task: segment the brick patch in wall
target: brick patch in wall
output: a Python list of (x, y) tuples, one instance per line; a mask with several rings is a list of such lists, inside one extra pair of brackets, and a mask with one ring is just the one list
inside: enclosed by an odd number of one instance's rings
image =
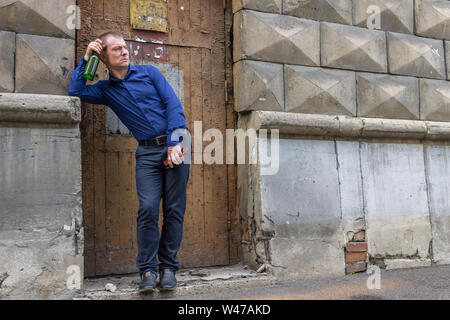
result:
[(367, 243), (365, 242), (348, 242), (346, 246), (346, 252), (367, 252)]
[(354, 234), (351, 240), (346, 244), (345, 251), (345, 268), (346, 274), (350, 274), (360, 272), (365, 272), (367, 269), (367, 262), (366, 264), (367, 256), (367, 244), (364, 230), (360, 230)]
[(348, 263), (353, 262), (357, 262), (366, 261), (366, 252), (347, 252), (345, 255), (345, 262)]

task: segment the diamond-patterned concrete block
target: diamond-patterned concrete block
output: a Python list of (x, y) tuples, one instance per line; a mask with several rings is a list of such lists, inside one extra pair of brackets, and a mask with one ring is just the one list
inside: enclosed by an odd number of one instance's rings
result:
[(15, 52), (15, 33), (13, 32), (0, 31), (0, 92), (14, 92), (14, 66), (15, 62), (14, 60)]
[(395, 32), (412, 34), (414, 30), (414, 0), (358, 0), (353, 2), (353, 25), (366, 28), (393, 31)]
[(284, 107), (283, 76), (283, 65), (258, 61), (242, 60), (233, 65), (235, 96), (235, 110), (238, 111), (254, 110), (283, 111)]
[(50, 1), (34, 0), (7, 0), (0, 3), (0, 30), (14, 31), (18, 33), (22, 33), (69, 38), (74, 39), (77, 24), (76, 7), (76, 0), (54, 0)]
[(58, 94), (67, 95), (67, 90), (70, 80), (70, 76), (74, 66), (75, 45), (74, 40), (50, 37), (21, 34), (17, 34), (16, 39), (16, 63), (15, 92), (24, 93)]
[(441, 121), (450, 121), (450, 82), (441, 80), (420, 79), (420, 106), (420, 120)]
[(357, 27), (343, 25), (331, 23), (321, 22), (321, 58), (322, 66), (345, 69), (376, 72), (387, 72), (386, 43), (385, 32), (376, 30), (369, 30)]
[(319, 22), (282, 15), (265, 13), (248, 10), (240, 10), (234, 17), (234, 62), (243, 59), (249, 59), (302, 65), (317, 66), (320, 64), (320, 26)]
[(397, 76), (369, 73), (356, 73), (357, 90), (358, 116), (362, 117), (377, 118), (402, 119), (419, 119), (419, 88), (418, 79), (414, 77)]
[(446, 65), (447, 75), (447, 80), (450, 80), (450, 46), (450, 41), (444, 41), (445, 49), (445, 57)]
[(351, 0), (308, 0), (304, 1), (292, 0), (283, 0), (283, 14), (314, 20), (331, 22), (352, 25), (352, 7)]
[(292, 112), (318, 114), (343, 115), (356, 116), (356, 102), (355, 73), (351, 71), (338, 70), (290, 65), (285, 65), (285, 86), (286, 112)]
[(393, 74), (416, 76), (420, 77), (441, 79), (445, 79), (445, 68), (443, 42), (444, 41), (391, 32), (387, 32), (388, 56), (389, 72)]
[(233, 13), (234, 13), (242, 9), (248, 9), (266, 12), (282, 14), (281, 13), (282, 0), (232, 0), (232, 9)]
[(416, 34), (421, 36), (433, 38), (450, 40), (450, 1), (424, 0), (415, 0), (415, 12)]

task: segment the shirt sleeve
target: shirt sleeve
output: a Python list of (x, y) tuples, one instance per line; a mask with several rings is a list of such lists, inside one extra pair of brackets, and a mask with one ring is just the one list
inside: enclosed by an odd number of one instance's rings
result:
[(166, 113), (168, 122), (167, 137), (167, 142), (166, 142), (168, 146), (173, 146), (178, 144), (179, 140), (175, 139), (172, 142), (172, 134), (175, 129), (182, 128), (186, 129), (186, 123), (184, 111), (180, 101), (175, 93), (173, 89), (164, 76), (156, 67), (149, 65), (149, 74), (154, 84), (157, 91), (166, 107)]
[(86, 80), (83, 76), (84, 70), (87, 62), (85, 60), (83, 56), (78, 65), (74, 70), (71, 75), (71, 79), (68, 90), (68, 95), (79, 97), (83, 101), (94, 104), (102, 104), (106, 105), (106, 99), (105, 99), (99, 82), (93, 85), (86, 85)]

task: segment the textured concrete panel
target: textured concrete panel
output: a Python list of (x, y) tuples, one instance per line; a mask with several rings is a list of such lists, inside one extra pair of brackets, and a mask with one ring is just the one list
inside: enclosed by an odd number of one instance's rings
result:
[(368, 254), (373, 257), (381, 257), (395, 256), (399, 258), (411, 257), (420, 258), (427, 258), (431, 237), (431, 229), (429, 213), (423, 149), (423, 145), (414, 143), (405, 144), (395, 143), (371, 143), (361, 142), (361, 164), (363, 183), (366, 223), (367, 221)]
[(321, 22), (321, 62), (322, 66), (338, 68), (364, 71), (383, 72), (387, 72), (386, 43), (385, 32), (375, 30), (369, 30), (357, 27)]
[(282, 278), (286, 276), (296, 278), (344, 274), (344, 266), (343, 235), (341, 231), (339, 185), (334, 141), (314, 141), (294, 139), (282, 139), (278, 142), (281, 155), (278, 174), (272, 175), (261, 175), (260, 180), (262, 217), (265, 223), (274, 231), (275, 237), (270, 240), (270, 257), (273, 265), (284, 268), (275, 268), (275, 275)]
[(249, 9), (259, 11), (272, 13), (276, 13), (280, 14), (281, 12), (282, 0), (232, 0), (232, 8), (233, 14), (239, 10), (244, 9)]
[(75, 8), (76, 0), (52, 0), (48, 1), (36, 0), (5, 0), (0, 3), (0, 30), (14, 31), (18, 33), (22, 33), (69, 38), (74, 39), (77, 24), (77, 20)]
[(235, 93), (234, 95), (235, 103), (234, 103), (236, 111), (253, 110), (267, 110), (280, 111), (284, 110), (283, 74), (283, 65), (264, 62), (243, 60), (233, 64), (234, 83)]
[(397, 33), (387, 32), (389, 72), (393, 74), (408, 75), (428, 78), (445, 79), (446, 75), (445, 70), (445, 59), (444, 54), (443, 41), (425, 38)]
[(73, 40), (42, 36), (17, 34), (16, 39), (16, 67), (15, 92), (22, 93), (29, 93), (52, 94), (67, 95), (67, 90), (70, 80), (70, 73), (74, 66), (75, 45)]
[(343, 255), (344, 250), (331, 243), (318, 239), (320, 238), (307, 240), (292, 238), (275, 238), (270, 240), (269, 245), (271, 253), (271, 263), (275, 266), (283, 266), (281, 267), (272, 267), (272, 271), (278, 281), (285, 281), (301, 279), (313, 279), (331, 277), (344, 276), (345, 265)]
[(0, 92), (14, 92), (14, 69), (15, 59), (14, 61), (15, 53), (15, 34), (12, 32), (0, 31)]
[(259, 12), (248, 10), (243, 10), (234, 15), (234, 48), (233, 53), (235, 61), (242, 59), (249, 59), (283, 63), (297, 64), (315, 66), (320, 65), (320, 24), (318, 22), (286, 16)]
[(308, 19), (352, 25), (352, 9), (351, 0), (308, 0), (304, 1), (292, 0), (283, 0), (283, 14), (295, 16)]
[(447, 80), (450, 80), (450, 45), (450, 41), (444, 41), (445, 49), (445, 54), (446, 68), (447, 72), (446, 77)]
[(416, 34), (421, 36), (433, 38), (450, 40), (450, 2), (442, 0), (415, 0), (415, 14)]
[(358, 0), (353, 2), (353, 25), (357, 26), (391, 31), (395, 32), (412, 34), (414, 29), (414, 0)]
[(360, 230), (365, 228), (362, 187), (362, 180), (360, 167), (359, 146), (359, 141), (336, 141), (336, 147), (338, 166), (340, 193), (343, 229), (345, 236), (350, 232), (355, 233)]
[(434, 145), (429, 144), (425, 145), (425, 160), (427, 173), (428, 189), (430, 205), (430, 211), (433, 239), (433, 258), (435, 262), (449, 264), (450, 260), (450, 181), (449, 177), (450, 173), (450, 145), (448, 144)]
[[(59, 122), (48, 119), (47, 123), (40, 123), (31, 119), (47, 112), (46, 105), (32, 102), (19, 94), (5, 94), (15, 97), (16, 108), (34, 110), (20, 121), (4, 123), (0, 127), (0, 246), (0, 256), (9, 258), (0, 260), (0, 274), (6, 275), (0, 287), (0, 298), (16, 299), (21, 298), (36, 299), (69, 298), (76, 292), (67, 287), (67, 258), (83, 254), (81, 178), (81, 148), (79, 120), (68, 124), (64, 118)], [(66, 98), (66, 110), (75, 106), (80, 114), (79, 99)], [(41, 95), (47, 98), (47, 106), (54, 106), (60, 97)], [(83, 264), (79, 264), (73, 267), (82, 273)], [(50, 111), (56, 110), (51, 107)]]
[(333, 114), (341, 114), (345, 115), (356, 116), (356, 101), (355, 78), (355, 73), (351, 71), (335, 70), (320, 68), (289, 65), (285, 65), (285, 88), (286, 112)]
[(368, 73), (356, 73), (357, 85), (358, 116), (365, 117), (399, 119), (419, 119), (419, 90), (418, 79), (413, 77), (396, 76)]
[(420, 96), (421, 112), (420, 119), (424, 120), (439, 121), (450, 121), (450, 84), (448, 81), (442, 80), (420, 79)]

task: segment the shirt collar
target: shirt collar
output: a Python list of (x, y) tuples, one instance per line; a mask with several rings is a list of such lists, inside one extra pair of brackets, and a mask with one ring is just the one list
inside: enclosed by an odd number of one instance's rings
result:
[(137, 71), (137, 67), (130, 63), (128, 71), (124, 79), (120, 79), (115, 77), (110, 74), (109, 75), (109, 82), (117, 82), (125, 80), (129, 77), (131, 73)]

